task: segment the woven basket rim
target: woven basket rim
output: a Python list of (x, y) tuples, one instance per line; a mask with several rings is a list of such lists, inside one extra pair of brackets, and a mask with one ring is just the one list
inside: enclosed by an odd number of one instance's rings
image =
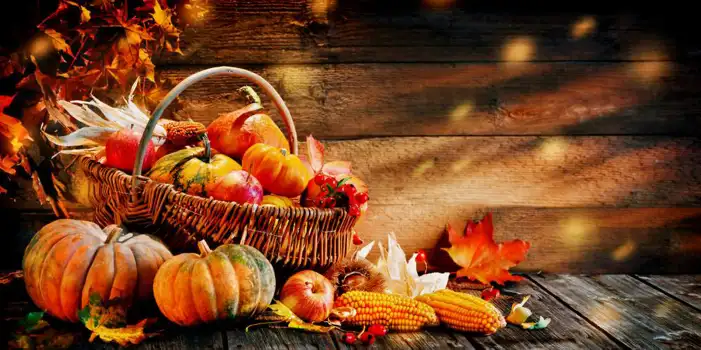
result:
[[(224, 201), (208, 197), (204, 197), (187, 193), (176, 189), (174, 185), (155, 181), (142, 174), (139, 178), (141, 182), (140, 186), (144, 186), (147, 184), (152, 183), (158, 186), (166, 187), (171, 191), (177, 194), (194, 198), (198, 200), (209, 201), (216, 203), (222, 203), (236, 207), (262, 207), (262, 205), (249, 203), (242, 204), (230, 201)], [(292, 214), (296, 212), (303, 213), (307, 212), (332, 213), (343, 215), (349, 215), (347, 211), (341, 208), (329, 208), (303, 207), (274, 207), (280, 211), (280, 214)], [(118, 174), (119, 177), (131, 183), (132, 179), (132, 175), (125, 172), (119, 169), (107, 166), (86, 155), (82, 155), (79, 157), (86, 159), (91, 165), (99, 167), (107, 171)]]

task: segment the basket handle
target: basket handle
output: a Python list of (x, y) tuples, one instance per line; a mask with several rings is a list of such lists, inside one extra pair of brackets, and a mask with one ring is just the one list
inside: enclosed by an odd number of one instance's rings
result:
[(140, 177), (148, 143), (152, 136), (158, 121), (165, 110), (177, 96), (190, 86), (199, 81), (215, 75), (230, 75), (245, 78), (255, 83), (261, 88), (271, 97), (276, 108), (282, 117), (287, 129), (287, 137), (291, 147), (291, 154), (298, 154), (298, 139), (294, 123), (290, 112), (282, 98), (272, 85), (259, 75), (250, 71), (234, 67), (223, 66), (206, 69), (191, 75), (172, 88), (155, 109), (151, 118), (147, 123), (140, 142), (132, 175), (132, 181), (131, 196), (133, 201), (136, 201), (138, 196), (137, 189), (138, 181)]

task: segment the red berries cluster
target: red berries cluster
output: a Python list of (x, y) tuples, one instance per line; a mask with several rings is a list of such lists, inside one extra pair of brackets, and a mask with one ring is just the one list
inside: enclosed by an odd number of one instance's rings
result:
[(337, 206), (348, 206), (348, 213), (353, 216), (360, 216), (360, 206), (367, 202), (369, 198), (368, 194), (364, 192), (358, 192), (354, 185), (345, 183), (346, 179), (342, 179), (340, 182), (334, 177), (321, 173), (317, 173), (313, 180), (315, 184), (321, 187), (321, 191), (317, 197), (312, 199), (312, 203), (315, 207), (326, 208), (333, 208)]
[(372, 325), (366, 330), (360, 333), (359, 338), (355, 333), (351, 332), (347, 332), (344, 336), (343, 341), (347, 344), (351, 345), (355, 343), (359, 339), (363, 344), (368, 345), (372, 345), (375, 341), (377, 337), (381, 337), (387, 334), (387, 328), (383, 325), (377, 324)]
[(482, 299), (488, 301), (492, 301), (490, 300), (500, 297), (500, 290), (492, 287), (488, 288), (483, 290), (481, 294)]

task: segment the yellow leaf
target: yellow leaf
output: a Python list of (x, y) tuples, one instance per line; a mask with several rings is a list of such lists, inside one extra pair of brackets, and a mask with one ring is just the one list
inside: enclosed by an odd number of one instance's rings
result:
[(124, 347), (128, 346), (130, 344), (138, 344), (148, 337), (153, 335), (144, 333), (144, 328), (155, 321), (155, 319), (145, 319), (134, 325), (130, 325), (119, 328), (109, 328), (101, 325), (93, 328), (91, 328), (90, 324), (86, 324), (86, 327), (92, 331), (92, 333), (89, 339), (91, 342), (98, 337), (106, 342), (115, 342)]
[(70, 47), (66, 42), (62, 35), (53, 29), (48, 29), (43, 32), (51, 38), (53, 46), (56, 50), (65, 52), (72, 56), (73, 55), (72, 51)]
[(90, 21), (91, 17), (91, 15), (90, 11), (86, 8), (82, 6), (80, 6), (81, 16), (81, 24)]
[(150, 80), (150, 81), (155, 83), (155, 65), (152, 63), (151, 58), (147, 51), (144, 49), (139, 49), (139, 60), (143, 67), (143, 73), (146, 79)]
[(274, 302), (276, 303), (270, 305), (269, 307), (275, 314), (284, 318), (289, 321), (294, 320), (298, 320), (299, 322), (303, 322), (300, 318), (293, 313), (289, 308), (279, 301)]
[(322, 333), (327, 333), (336, 327), (330, 326), (323, 326), (301, 321), (293, 320), (289, 322), (288, 327), (295, 329), (300, 329), (313, 332)]

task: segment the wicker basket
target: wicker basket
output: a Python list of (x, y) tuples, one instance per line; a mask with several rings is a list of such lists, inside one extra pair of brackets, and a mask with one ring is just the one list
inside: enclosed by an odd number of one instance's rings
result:
[(178, 191), (171, 184), (157, 183), (141, 175), (146, 146), (160, 117), (169, 104), (185, 89), (196, 82), (210, 76), (223, 74), (243, 77), (255, 83), (270, 96), (285, 122), (292, 153), (297, 154), (299, 148), (294, 124), (288, 109), (280, 96), (268, 82), (258, 75), (243, 69), (231, 67), (215, 67), (193, 74), (174, 87), (157, 107), (143, 134), (132, 176), (114, 168), (107, 167), (87, 156), (79, 158), (79, 165), (90, 180), (90, 199), (94, 209), (94, 219), (101, 227), (113, 223), (121, 223), (133, 229), (151, 233), (161, 238), (174, 251), (194, 250), (197, 240), (204, 239), (214, 245), (231, 243), (249, 245), (258, 249), (275, 265), (287, 270), (310, 269), (323, 269), (345, 257), (352, 244), (352, 233), (357, 217), (349, 215), (345, 209), (295, 208), (285, 208), (228, 202), (194, 196)]

